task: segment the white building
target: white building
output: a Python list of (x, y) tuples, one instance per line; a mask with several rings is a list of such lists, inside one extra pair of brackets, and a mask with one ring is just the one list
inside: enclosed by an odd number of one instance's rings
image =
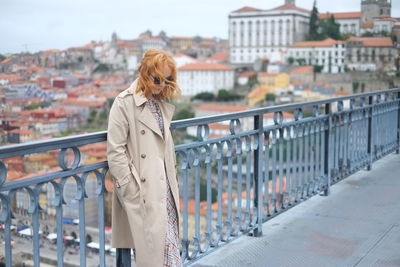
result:
[(251, 64), (259, 58), (270, 58), (273, 53), (281, 50), (285, 50), (294, 43), (305, 40), (309, 30), (309, 21), (311, 11), (294, 6), (294, 1), (285, 0), (285, 4), (281, 6), (268, 10), (257, 9), (250, 7), (245, 7), (229, 13), (229, 59), (232, 64)]
[(140, 39), (142, 47), (142, 51), (145, 51), (151, 48), (162, 50), (164, 50), (167, 44), (166, 43), (161, 37), (145, 37)]
[(197, 63), (188, 64), (178, 68), (178, 83), (180, 86), (182, 91), (182, 95), (190, 96), (195, 95), (201, 92), (210, 92), (216, 94), (220, 89), (224, 89), (229, 90), (233, 88), (234, 84), (234, 69), (226, 65), (214, 63), (197, 62)]
[(318, 17), (322, 20), (328, 19), (329, 17), (333, 15), (336, 23), (340, 24), (340, 33), (345, 34), (350, 34), (358, 36), (361, 34), (361, 21), (362, 13), (360, 12), (338, 12), (332, 13), (326, 12), (328, 13), (321, 13)]
[(337, 41), (330, 38), (322, 41), (309, 41), (296, 43), (289, 47), (289, 56), (295, 59), (305, 59), (305, 64), (312, 65), (319, 65), (323, 66), (322, 72), (329, 73), (339, 73), (344, 72), (345, 61), (346, 51), (345, 43), (342, 41)]
[(394, 25), (399, 22), (397, 19), (389, 17), (381, 17), (383, 18), (378, 18), (374, 20), (374, 25), (373, 30), (375, 33), (386, 32), (388, 33), (392, 32)]
[(198, 61), (194, 58), (190, 56), (180, 53), (179, 54), (175, 54), (173, 57), (176, 63), (177, 68), (181, 67), (188, 64), (195, 63)]
[(353, 70), (366, 71), (374, 71), (378, 69), (383, 68), (387, 70), (395, 70), (395, 60), (397, 57), (398, 53), (390, 37), (379, 38), (367, 37), (352, 37), (347, 40), (347, 67)]

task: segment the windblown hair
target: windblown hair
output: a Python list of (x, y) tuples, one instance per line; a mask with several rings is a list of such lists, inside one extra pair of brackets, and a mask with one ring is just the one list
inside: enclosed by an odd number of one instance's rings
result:
[[(180, 96), (180, 89), (176, 81), (177, 77), (177, 73), (176, 66), (175, 62), (171, 55), (164, 51), (159, 50), (155, 49), (148, 49), (141, 60), (140, 65), (138, 69), (139, 73), (138, 84), (136, 90), (137, 93), (142, 93), (146, 98), (152, 96), (152, 91), (155, 86), (153, 78), (151, 74), (164, 80), (165, 84), (165, 88), (159, 94), (154, 97), (164, 100), (170, 100), (176, 98)], [(171, 71), (172, 81), (167, 80), (164, 76), (164, 68), (165, 66), (169, 67)]]

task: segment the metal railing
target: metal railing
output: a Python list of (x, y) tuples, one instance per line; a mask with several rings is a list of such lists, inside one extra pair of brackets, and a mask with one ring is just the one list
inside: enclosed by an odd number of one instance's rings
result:
[[(323, 100), (262, 108), (223, 115), (175, 121), (170, 125), (174, 133), (185, 140), (175, 147), (177, 155), (182, 207), (181, 235), (182, 241), (182, 258), (189, 264), (242, 234), (262, 235), (262, 223), (316, 194), (328, 195), (331, 185), (363, 168), (371, 169), (373, 162), (394, 151), (399, 153), (400, 143), (400, 88)], [(28, 212), (32, 218), (33, 261), (35, 266), (40, 265), (39, 220), (40, 203), (39, 196), (42, 187), (47, 184), (55, 190), (54, 204), (56, 210), (58, 267), (64, 264), (63, 226), (63, 192), (66, 181), (72, 178), (76, 183), (76, 199), (79, 203), (79, 232), (80, 266), (86, 266), (85, 184), (89, 175), (95, 175), (97, 180), (99, 252), (99, 266), (105, 266), (106, 250), (104, 227), (104, 214), (105, 176), (108, 170), (106, 161), (81, 166), (80, 146), (106, 141), (106, 131), (92, 134), (54, 139), (0, 148), (0, 159), (59, 149), (59, 171), (15, 181), (7, 181), (7, 166), (0, 160), (0, 197), (2, 205), (0, 221), (4, 222), (6, 266), (12, 266), (11, 223), (13, 216), (11, 204), (17, 191), (24, 190), (29, 193), (30, 201)], [(120, 261), (130, 264), (130, 253), (125, 250), (117, 250), (117, 257), (121, 255)], [(66, 164), (66, 155), (69, 150), (73, 152), (72, 163)], [(184, 134), (194, 132), (195, 140)]]

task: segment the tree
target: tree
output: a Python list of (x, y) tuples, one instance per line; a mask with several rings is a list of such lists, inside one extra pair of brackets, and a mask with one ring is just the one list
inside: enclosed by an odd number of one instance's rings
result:
[(183, 109), (181, 110), (174, 115), (173, 120), (180, 120), (185, 119), (192, 118), (194, 117), (194, 113), (187, 109)]
[(215, 100), (220, 101), (228, 101), (237, 100), (241, 98), (241, 96), (236, 94), (234, 94), (225, 89), (220, 89), (218, 92), (217, 99)]
[(316, 0), (314, 0), (314, 2), (312, 12), (310, 17), (309, 30), (308, 40), (320, 40), (319, 31), (319, 14), (318, 9), (316, 5)]
[(265, 96), (265, 100), (270, 101), (275, 101), (276, 97), (275, 94), (271, 93), (267, 93)]
[(250, 89), (254, 87), (254, 86), (258, 84), (258, 82), (257, 75), (254, 75), (250, 77), (247, 84), (248, 85)]
[(306, 60), (303, 58), (299, 58), (297, 60), (296, 58), (296, 62), (299, 64), (297, 65), (305, 65), (306, 64)]
[(320, 73), (323, 69), (324, 66), (322, 65), (313, 65), (313, 72), (316, 73)]
[(100, 64), (92, 71), (95, 72), (106, 72), (110, 71), (110, 68), (105, 64)]
[(340, 33), (340, 25), (338, 22), (337, 24), (333, 15), (332, 15), (326, 20), (324, 20), (320, 21), (321, 33), (319, 37), (322, 39), (331, 38), (337, 40), (343, 39)]
[(296, 60), (292, 57), (289, 57), (288, 59), (288, 63), (289, 65), (293, 65), (293, 64), (295, 61)]
[(203, 92), (199, 93), (192, 97), (191, 100), (195, 100), (196, 99), (206, 101), (210, 101), (214, 100), (215, 97), (213, 93), (207, 92)]
[(1, 53), (0, 56), (0, 62), (4, 60), (5, 59), (7, 58), (3, 55)]

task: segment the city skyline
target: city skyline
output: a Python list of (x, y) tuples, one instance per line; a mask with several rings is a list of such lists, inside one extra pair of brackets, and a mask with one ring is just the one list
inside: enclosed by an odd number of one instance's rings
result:
[[(0, 31), (5, 42), (0, 43), (0, 54), (27, 52), (35, 52), (50, 49), (65, 49), (70, 47), (83, 45), (91, 41), (107, 41), (111, 39), (111, 35), (114, 31), (121, 39), (134, 39), (142, 32), (150, 30), (157, 35), (162, 29), (170, 36), (196, 36), (228, 38), (228, 13), (245, 6), (250, 6), (262, 9), (269, 9), (283, 4), (285, 0), (277, 0), (261, 3), (255, 0), (239, 1), (220, 0), (216, 2), (209, 0), (193, 3), (181, 0), (174, 0), (166, 2), (161, 2), (153, 0), (136, 3), (121, 0), (117, 0), (114, 5), (109, 5), (108, 1), (91, 1), (80, 2), (74, 0), (67, 3), (44, 0), (33, 2), (25, 0), (19, 0), (13, 1), (7, 0), (3, 5), (3, 14), (0, 23)], [(320, 0), (316, 2), (320, 13), (329, 11), (330, 12), (360, 11), (360, 0), (338, 0), (334, 2), (324, 0)], [(400, 17), (400, 1), (392, 1), (392, 17)], [(312, 10), (313, 0), (297, 0), (295, 5)]]

